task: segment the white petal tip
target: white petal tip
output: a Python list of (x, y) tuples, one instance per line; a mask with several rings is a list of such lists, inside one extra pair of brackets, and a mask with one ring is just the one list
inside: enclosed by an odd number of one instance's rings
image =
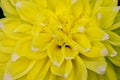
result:
[(54, 64), (54, 65), (58, 67), (60, 67), (60, 64), (56, 61), (52, 63)]
[(34, 52), (39, 51), (41, 49), (33, 47), (30, 49)]
[(97, 16), (98, 19), (101, 19), (102, 18), (102, 14), (100, 13), (98, 13)]
[(100, 74), (105, 74), (106, 70), (106, 67), (105, 66), (101, 66), (97, 68), (97, 73)]
[(11, 57), (11, 60), (14, 62), (18, 60), (19, 59), (19, 55), (15, 53), (13, 53)]
[(84, 52), (88, 52), (92, 49), (89, 48), (86, 48), (85, 47)]
[(4, 25), (1, 21), (0, 23), (0, 28), (1, 30), (4, 26)]
[(106, 33), (105, 33), (102, 39), (103, 40), (108, 40), (109, 39), (109, 35)]
[(114, 7), (113, 8), (114, 11), (119, 11), (120, 10), (120, 6), (116, 6)]
[(69, 76), (66, 74), (64, 74), (63, 77), (66, 78)]
[(22, 4), (19, 0), (19, 2), (16, 2), (15, 6), (17, 7), (21, 7), (21, 3)]
[(113, 57), (117, 56), (118, 53), (115, 51), (113, 53), (108, 56)]
[(78, 0), (72, 0), (72, 4), (75, 4), (77, 1)]
[(80, 26), (78, 29), (79, 32), (83, 33), (85, 31), (85, 27), (84, 26)]
[(66, 60), (70, 60), (74, 58), (71, 57), (65, 57)]
[(107, 56), (108, 54), (108, 50), (105, 48), (101, 50), (101, 54), (104, 56)]
[(12, 76), (9, 74), (5, 74), (4, 76), (4, 80), (12, 80)]

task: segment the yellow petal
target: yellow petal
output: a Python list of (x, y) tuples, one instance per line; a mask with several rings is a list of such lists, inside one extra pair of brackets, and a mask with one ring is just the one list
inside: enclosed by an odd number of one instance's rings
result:
[(73, 36), (73, 40), (77, 43), (84, 49), (88, 49), (89, 48), (90, 49), (91, 48), (91, 44), (86, 35), (84, 34), (74, 34)]
[(16, 7), (12, 7), (14, 6), (8, 1), (10, 0), (1, 0), (1, 6), (4, 12), (4, 15), (7, 16), (11, 16), (11, 15), (16, 17), (17, 15), (18, 17), (18, 14), (15, 8)]
[(85, 65), (81, 59), (80, 57), (76, 57), (75, 61), (74, 59), (73, 62), (73, 66), (74, 70), (73, 68), (74, 72), (74, 76), (73, 79), (75, 80), (79, 79), (80, 80), (87, 80), (87, 75), (88, 77), (87, 72), (87, 70)]
[(15, 18), (3, 18), (5, 19), (1, 19), (0, 24), (1, 22), (1, 27), (2, 31), (6, 34), (7, 37), (14, 39), (20, 39), (21, 36), (23, 38), (24, 35), (20, 36), (22, 35), (16, 35), (14, 32), (15, 28), (17, 28), (17, 26), (21, 24), (21, 21), (19, 19)]
[(56, 75), (66, 78), (68, 77), (72, 69), (72, 62), (68, 60), (69, 61), (65, 61), (60, 65), (62, 66), (58, 67), (53, 64), (51, 66), (51, 72)]
[(97, 78), (97, 74), (94, 72), (90, 70), (88, 70), (88, 80), (99, 80)]
[(5, 80), (10, 79), (16, 79), (21, 77), (28, 73), (33, 67), (35, 63), (35, 61), (31, 61), (25, 58), (23, 58), (21, 57), (20, 59), (15, 62), (9, 61), (7, 64), (6, 68), (5, 69), (5, 73), (4, 78)]
[(47, 2), (48, 8), (49, 8), (58, 14), (63, 12), (65, 9), (67, 5), (66, 1), (67, 3), (67, 0), (56, 0), (58, 1), (54, 0), (47, 0)]
[(89, 51), (85, 52), (82, 52), (82, 54), (90, 58), (95, 58), (103, 56), (107, 56), (108, 54), (108, 52), (106, 48), (102, 43), (98, 42), (92, 42), (92, 46)]
[(93, 28), (91, 27), (86, 29), (86, 34), (90, 39), (95, 40), (101, 41), (109, 39), (109, 35), (104, 31), (99, 28)]
[(105, 41), (104, 43), (103, 41), (103, 43), (107, 49), (109, 53), (110, 58), (111, 57), (114, 57), (118, 54), (116, 50), (115, 52), (115, 50), (110, 43)]
[(109, 33), (110, 38), (107, 40), (112, 44), (118, 46), (120, 45), (120, 36), (117, 34), (111, 31), (107, 31), (108, 35)]
[(98, 58), (92, 59), (91, 60), (83, 59), (84, 62), (87, 68), (99, 74), (105, 74), (106, 70), (107, 63), (106, 62), (104, 58), (102, 57)]
[(46, 59), (38, 60), (34, 67), (27, 75), (27, 80), (41, 80), (39, 79), (44, 80), (47, 76), (47, 74), (49, 70), (50, 64), (50, 60), (48, 58), (44, 58)]
[(39, 6), (37, 7), (41, 7), (46, 8), (47, 6), (47, 0), (32, 0), (32, 2), (36, 4), (37, 5)]
[[(13, 54), (15, 54), (19, 56), (23, 56), (29, 59), (34, 59), (32, 60), (37, 59), (35, 60), (39, 59), (42, 59), (46, 57), (47, 56), (47, 52), (45, 51), (39, 51), (39, 48), (32, 47), (31, 43), (32, 42), (26, 39), (24, 40), (22, 40), (18, 42), (13, 52)], [(14, 60), (13, 59), (13, 61), (14, 61)]]
[(63, 62), (64, 60), (64, 55), (63, 51), (62, 46), (59, 45), (55, 43), (53, 43), (51, 47), (50, 45), (50, 48), (48, 50), (48, 55), (53, 64), (59, 67)]
[(45, 50), (52, 44), (53, 40), (53, 36), (51, 34), (45, 33), (41, 33), (37, 35), (33, 38), (32, 45), (33, 47), (41, 49), (39, 50), (41, 51)]
[[(38, 14), (38, 9), (34, 4), (27, 1), (19, 1), (15, 3), (16, 8), (19, 14), (22, 19), (28, 21), (32, 23), (34, 23), (35, 20)], [(29, 13), (31, 14), (28, 14)]]
[(6, 61), (8, 61), (10, 59), (10, 55), (5, 53), (0, 52), (0, 63), (4, 62), (3, 63)]
[[(98, 12), (99, 13), (101, 13), (102, 18), (101, 19), (101, 23), (100, 27), (104, 29), (106, 29), (112, 26), (113, 23), (116, 17), (118, 10), (119, 12), (119, 7), (117, 6), (113, 6), (115, 7), (101, 7)], [(109, 14), (110, 13), (112, 14)], [(112, 17), (109, 17), (110, 16)]]
[(72, 2), (72, 4), (71, 9), (74, 17), (77, 18), (82, 14), (83, 8), (81, 1), (82, 0), (71, 0)]
[(114, 48), (118, 53), (116, 56), (112, 57), (108, 57), (109, 60), (115, 65), (119, 67), (120, 67), (120, 63), (119, 65), (120, 61), (120, 53), (119, 55), (120, 51), (120, 47), (118, 46), (114, 46)]

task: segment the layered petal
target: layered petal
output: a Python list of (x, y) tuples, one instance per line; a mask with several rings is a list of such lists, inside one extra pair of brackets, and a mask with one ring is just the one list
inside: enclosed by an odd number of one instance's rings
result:
[(70, 60), (66, 60), (60, 65), (62, 66), (58, 67), (53, 64), (51, 66), (51, 72), (55, 75), (56, 75), (66, 78), (69, 76), (72, 69), (72, 62)]
[(49, 57), (53, 64), (59, 67), (63, 62), (64, 60), (64, 55), (63, 51), (62, 46), (59, 45), (55, 43), (53, 43), (50, 48), (49, 48), (47, 52)]
[[(17, 11), (19, 14), (21, 18), (22, 19), (26, 21), (28, 21), (32, 23), (34, 23), (35, 20), (37, 16), (39, 11), (38, 8), (39, 7), (35, 7), (37, 6), (32, 3), (25, 1), (19, 1), (15, 3), (15, 8), (16, 6)], [(31, 13), (29, 15), (26, 13)]]
[(35, 64), (33, 69), (27, 74), (27, 80), (45, 80), (45, 79), (47, 76), (48, 78), (47, 73), (49, 73), (50, 63), (51, 63), (49, 59), (47, 58), (45, 58), (41, 60), (38, 60), (36, 64)]
[[(8, 62), (6, 67), (5, 70), (4, 78), (5, 80), (10, 79), (16, 79), (21, 77), (28, 73), (33, 67), (36, 61), (31, 61), (25, 58), (21, 57), (20, 59), (15, 62), (10, 61)], [(18, 65), (19, 65), (19, 66), (18, 67)]]
[(115, 33), (111, 31), (107, 31), (108, 35), (109, 33), (110, 38), (107, 40), (113, 45), (119, 46), (120, 44), (120, 36)]
[(88, 59), (83, 59), (83, 60), (85, 64), (88, 69), (95, 72), (99, 74), (105, 74), (106, 70), (107, 64), (104, 58), (105, 57), (98, 57), (100, 58), (96, 58), (89, 60), (90, 59), (86, 60)]

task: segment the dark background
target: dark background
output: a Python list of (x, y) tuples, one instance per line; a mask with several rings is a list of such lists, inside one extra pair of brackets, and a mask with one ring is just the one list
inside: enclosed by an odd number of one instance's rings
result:
[[(0, 18), (4, 18), (3, 12), (2, 11), (0, 7)], [(119, 1), (118, 5), (120, 6), (120, 0), (117, 1)]]

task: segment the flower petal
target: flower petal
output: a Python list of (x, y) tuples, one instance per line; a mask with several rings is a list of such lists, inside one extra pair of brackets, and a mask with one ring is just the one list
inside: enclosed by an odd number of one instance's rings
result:
[(106, 48), (102, 43), (98, 42), (92, 42), (92, 48), (90, 48), (90, 50), (86, 52), (83, 52), (82, 54), (90, 58), (95, 58), (105, 56), (109, 55), (108, 54), (108, 52)]
[(24, 38), (26, 40), (22, 40), (18, 42), (13, 52), (13, 54), (15, 54), (19, 56), (23, 56), (29, 59), (35, 60), (34, 59), (36, 60), (39, 59), (42, 59), (46, 57), (47, 56), (47, 52), (45, 51), (39, 51), (39, 48), (32, 47), (31, 42), (31, 41)]
[(66, 78), (68, 77), (72, 69), (72, 62), (68, 60), (66, 60), (60, 65), (62, 66), (58, 67), (53, 64), (51, 66), (51, 72), (55, 75), (56, 75)]
[(38, 79), (44, 80), (47, 76), (47, 74), (49, 70), (50, 64), (50, 60), (47, 58), (43, 59), (38, 61), (37, 62), (34, 66), (34, 67), (27, 75), (27, 80), (40, 80)]
[(37, 5), (39, 6), (37, 7), (41, 7), (46, 8), (47, 6), (47, 0), (32, 0), (32, 2), (36, 4)]
[(98, 58), (92, 59), (91, 60), (83, 59), (83, 60), (85, 64), (88, 69), (95, 72), (99, 74), (104, 74), (106, 72), (106, 68), (107, 64), (104, 58), (102, 57)]
[[(15, 3), (15, 4), (17, 11), (22, 19), (28, 21), (32, 23), (34, 23), (35, 20), (38, 14), (38, 9), (34, 4), (27, 1), (19, 1)], [(31, 14), (26, 14), (29, 13)]]
[(86, 34), (90, 39), (95, 40), (101, 41), (109, 39), (109, 35), (105, 32), (99, 28), (95, 28), (91, 27), (86, 29)]
[(12, 16), (10, 15), (17, 17), (18, 15), (17, 11), (16, 10), (13, 6), (9, 1), (10, 0), (1, 0), (1, 6), (4, 12), (4, 15), (7, 16)]
[(41, 33), (37, 35), (33, 38), (32, 45), (33, 47), (41, 49), (39, 50), (41, 51), (45, 50), (52, 44), (53, 40), (53, 36), (51, 34), (45, 33)]
[(94, 72), (90, 70), (88, 70), (88, 80), (99, 80), (97, 78), (97, 74)]
[[(100, 12), (102, 16), (101, 21), (101, 25), (99, 26), (103, 29), (107, 29), (112, 26), (113, 23), (119, 10), (118, 8), (120, 7), (116, 6), (113, 6), (115, 7), (101, 7), (98, 12), (99, 14)], [(110, 13), (112, 14), (109, 14)], [(112, 17), (109, 17), (110, 16)], [(107, 20), (106, 21), (106, 19), (107, 19)]]
[[(4, 79), (7, 79), (8, 77), (12, 79), (16, 79), (22, 77), (23, 76), (30, 71), (33, 67), (35, 63), (35, 61), (31, 61), (25, 58), (23, 58), (21, 57), (20, 59), (15, 62), (9, 61), (7, 64), (6, 69), (5, 67), (5, 72)], [(19, 65), (19, 66), (18, 67), (18, 65)]]
[(117, 56), (118, 52), (117, 54), (117, 50), (116, 52), (115, 50), (109, 42), (105, 41), (103, 43), (107, 49), (109, 53), (110, 58), (111, 57), (113, 57)]
[(63, 62), (64, 60), (64, 55), (63, 51), (62, 46), (57, 45), (59, 44), (53, 43), (52, 45), (48, 50), (48, 55), (53, 64), (59, 67)]
[(119, 67), (120, 67), (120, 63), (119, 65), (120, 61), (120, 47), (116, 46), (116, 48), (114, 45), (114, 48), (118, 53), (116, 56), (111, 58), (112, 57), (108, 57), (109, 60), (115, 65)]
[(73, 36), (73, 40), (77, 43), (84, 49), (91, 48), (91, 44), (86, 35), (84, 34), (74, 34)]
[(111, 31), (105, 31), (109, 34), (110, 38), (107, 40), (112, 44), (118, 46), (120, 45), (120, 36), (115, 33)]
[(74, 80), (80, 79), (78, 80), (87, 80), (87, 75), (88, 77), (87, 72), (87, 70), (85, 65), (81, 59), (81, 58), (77, 56), (75, 60), (73, 60), (73, 64), (74, 72), (74, 78), (73, 76)]

